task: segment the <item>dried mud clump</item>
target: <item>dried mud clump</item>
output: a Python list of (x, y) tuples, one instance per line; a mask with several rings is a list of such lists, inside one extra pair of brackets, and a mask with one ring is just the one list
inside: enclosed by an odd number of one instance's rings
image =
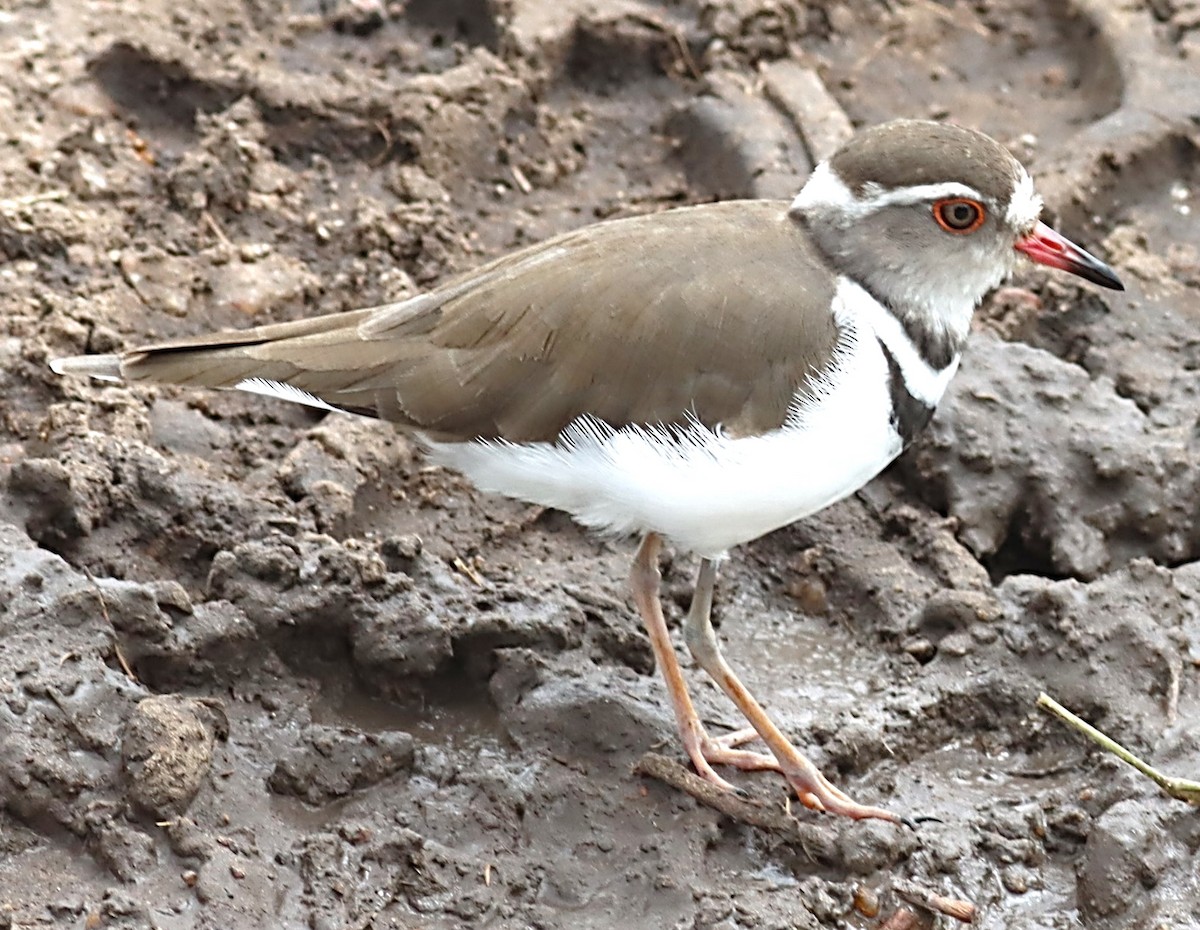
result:
[(122, 763), (129, 786), (129, 798), (161, 820), (184, 812), (210, 774), (215, 736), (211, 707), (200, 702), (164, 695), (149, 697), (139, 702), (129, 718), (122, 739)]

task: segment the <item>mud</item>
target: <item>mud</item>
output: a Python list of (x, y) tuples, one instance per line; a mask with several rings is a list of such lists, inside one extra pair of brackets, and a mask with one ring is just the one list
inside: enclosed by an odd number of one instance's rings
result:
[[(1200, 776), (1199, 310), (1200, 19), (1189, 2), (799, 2), (795, 0), (509, 0), (122, 2), (28, 1), (0, 10), (0, 388), (0, 927), (557, 927), (877, 927), (896, 910), (895, 879), (975, 902), (985, 928), (1200, 928), (1200, 818), (1033, 707), (1042, 688), (1168, 771)], [(54, 378), (47, 357), (391, 301), (512, 247), (597, 219), (725, 196), (787, 196), (853, 126), (898, 115), (939, 116), (982, 128), (1008, 143), (1035, 172), (1057, 225), (1113, 262), (1130, 289), (1105, 294), (1029, 269), (981, 310), (972, 347), (927, 437), (856, 497), (732, 554), (715, 608), (728, 656), (800, 746), (853, 797), (940, 819), (913, 832), (798, 813), (804, 843), (745, 826), (631, 770), (648, 748), (678, 755), (669, 709), (624, 589), (631, 546), (593, 540), (560, 515), (482, 496), (385, 427), (244, 397), (100, 386)], [(672, 623), (686, 607), (694, 563), (672, 555), (664, 569)], [(715, 727), (739, 723), (714, 689), (694, 678), (700, 708)], [(769, 775), (738, 778), (766, 804), (786, 799)], [(881, 897), (876, 917), (855, 908), (856, 895)]]

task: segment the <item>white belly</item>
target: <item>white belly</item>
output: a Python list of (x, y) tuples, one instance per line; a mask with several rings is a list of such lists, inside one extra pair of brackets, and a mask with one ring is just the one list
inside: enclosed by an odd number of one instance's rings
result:
[(503, 442), (429, 443), (432, 459), (462, 472), (481, 489), (570, 512), (584, 526), (617, 534), (659, 532), (681, 547), (709, 558), (821, 509), (859, 489), (898, 455), (903, 443), (892, 422), (888, 366), (871, 324), (852, 314), (838, 314), (842, 331), (837, 360), (809, 397), (797, 397), (790, 419), (780, 430), (754, 437), (733, 439), (695, 424), (682, 437), (651, 428), (627, 427), (617, 430), (585, 418), (572, 424), (557, 443), (512, 444)]

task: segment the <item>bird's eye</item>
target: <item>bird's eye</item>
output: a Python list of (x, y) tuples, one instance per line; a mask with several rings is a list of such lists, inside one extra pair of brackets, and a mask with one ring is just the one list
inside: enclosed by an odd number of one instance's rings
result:
[(985, 210), (983, 205), (974, 200), (963, 198), (950, 198), (937, 201), (933, 206), (933, 214), (938, 224), (946, 231), (958, 234), (972, 233), (981, 226), (985, 217)]

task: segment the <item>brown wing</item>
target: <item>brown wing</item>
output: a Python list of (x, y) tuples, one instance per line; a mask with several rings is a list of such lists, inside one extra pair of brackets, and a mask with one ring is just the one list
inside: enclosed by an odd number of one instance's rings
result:
[(835, 279), (781, 202), (750, 201), (702, 206), (592, 225), (498, 260), (402, 304), (135, 349), (121, 360), (125, 378), (229, 388), (252, 377), (289, 384), (336, 406), (384, 417), (444, 439), (484, 437), (522, 441), (553, 440), (570, 421), (587, 412), (613, 425), (682, 422), (689, 415), (739, 434), (754, 434), (780, 425), (796, 390), (825, 365), (838, 335), (829, 310)]

